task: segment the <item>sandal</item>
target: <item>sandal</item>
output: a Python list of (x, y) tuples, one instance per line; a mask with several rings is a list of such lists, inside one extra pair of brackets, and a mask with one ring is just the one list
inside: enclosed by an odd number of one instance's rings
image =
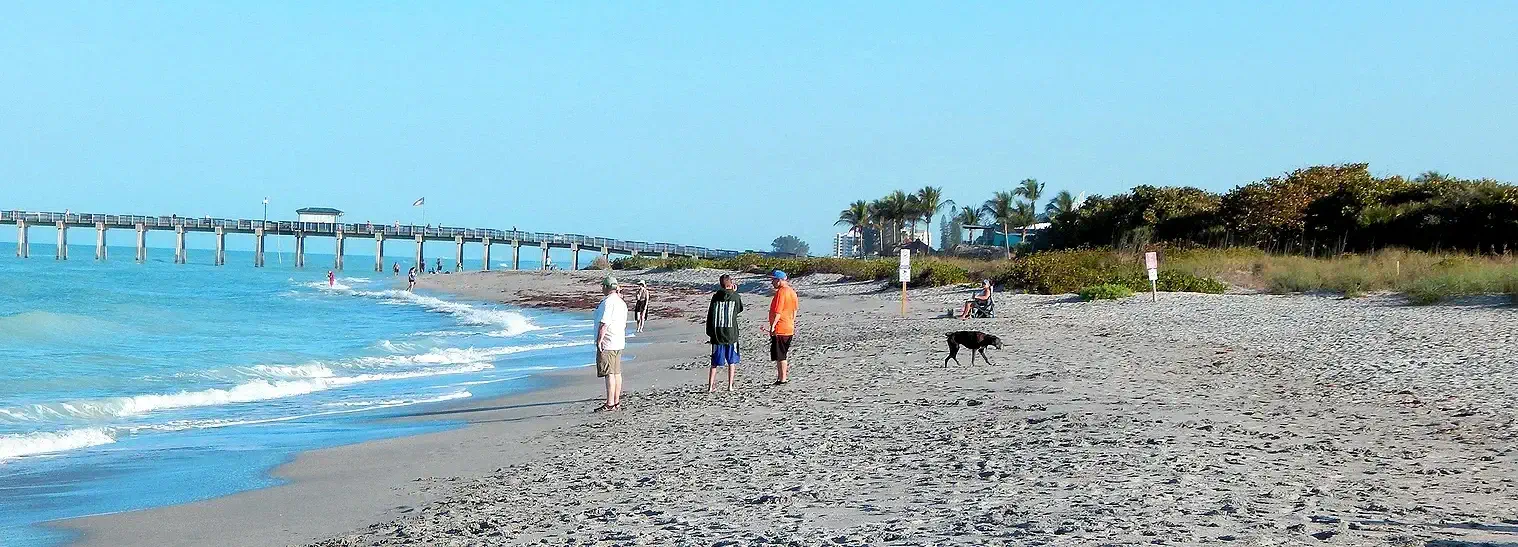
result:
[(604, 404), (591, 411), (595, 413), (610, 411), (615, 409), (612, 407)]

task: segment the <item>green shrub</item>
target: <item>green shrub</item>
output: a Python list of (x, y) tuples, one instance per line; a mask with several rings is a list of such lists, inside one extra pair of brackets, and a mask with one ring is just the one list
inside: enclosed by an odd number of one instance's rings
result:
[(684, 270), (700, 268), (704, 266), (703, 262), (699, 259), (692, 257), (686, 257), (682, 256), (672, 258), (664, 261), (662, 268), (668, 270)]
[(604, 270), (608, 270), (612, 269), (612, 263), (604, 256), (598, 256), (593, 260), (589, 269)]
[(1128, 286), (1114, 283), (1107, 283), (1081, 288), (1077, 293), (1083, 301), (1104, 300), (1114, 300), (1126, 298), (1133, 296), (1134, 292)]
[(970, 282), (970, 274), (965, 268), (952, 263), (930, 259), (922, 259), (913, 263), (912, 285), (917, 286), (935, 287), (960, 284)]
[(663, 260), (661, 259), (641, 256), (631, 256), (618, 258), (612, 261), (612, 268), (618, 270), (643, 270), (650, 269), (662, 266)]
[[(1188, 272), (1172, 270), (1162, 270), (1158, 273), (1157, 282), (1158, 290), (1169, 292), (1185, 292), (1215, 294), (1220, 294), (1227, 291), (1228, 285), (1218, 280), (1208, 277), (1202, 277)], [(1149, 287), (1146, 274), (1135, 290), (1142, 291)]]
[(1270, 274), (1268, 287), (1272, 293), (1279, 294), (1306, 292), (1320, 290), (1323, 286), (1321, 279), (1317, 272), (1313, 270), (1292, 269)]

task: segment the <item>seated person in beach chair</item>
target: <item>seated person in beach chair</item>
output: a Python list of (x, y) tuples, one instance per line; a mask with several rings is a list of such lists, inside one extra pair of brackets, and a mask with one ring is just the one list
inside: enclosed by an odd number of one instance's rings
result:
[(990, 280), (983, 280), (981, 288), (971, 299), (965, 302), (960, 316), (963, 321), (972, 317), (979, 318), (990, 318), (994, 317), (994, 303), (992, 299), (993, 288)]

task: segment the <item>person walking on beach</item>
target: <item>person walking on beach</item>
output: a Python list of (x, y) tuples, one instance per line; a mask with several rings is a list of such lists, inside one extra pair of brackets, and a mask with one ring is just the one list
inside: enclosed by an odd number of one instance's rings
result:
[(417, 275), (416, 267), (412, 267), (408, 269), (408, 282), (407, 291), (410, 292), (412, 291), (416, 283)]
[(777, 377), (774, 385), (782, 385), (789, 382), (789, 366), (788, 357), (795, 331), (795, 316), (797, 309), (797, 295), (788, 282), (788, 276), (784, 271), (774, 270), (771, 275), (771, 281), (775, 291), (771, 304), (765, 329), (770, 335), (770, 347), (771, 359), (776, 363)]
[(719, 277), (719, 289), (712, 295), (707, 316), (706, 330), (712, 349), (712, 358), (708, 374), (708, 394), (715, 391), (716, 372), (720, 368), (727, 368), (727, 391), (733, 391), (736, 367), (740, 361), (740, 333), (737, 315), (743, 311), (743, 304), (730, 275), (724, 274)]
[(335, 286), (335, 275), (333, 271), (329, 270), (328, 275), (329, 287)]
[(620, 410), (620, 395), (622, 388), (621, 365), (621, 352), (625, 346), (625, 334), (627, 318), (627, 308), (619, 293), (619, 285), (615, 277), (607, 276), (602, 280), (602, 290), (604, 297), (595, 311), (596, 337), (596, 375), (606, 380), (606, 402), (595, 411)]
[(647, 318), (647, 309), (650, 297), (650, 293), (644, 280), (638, 280), (638, 291), (635, 298), (635, 303), (634, 310), (636, 325), (636, 332), (641, 334), (644, 330), (644, 326)]
[(398, 276), (399, 274), (399, 270), (398, 263), (393, 263), (393, 276)]
[(443, 271), (440, 258), (436, 258), (436, 265), (434, 270), (434, 273), (439, 273)]

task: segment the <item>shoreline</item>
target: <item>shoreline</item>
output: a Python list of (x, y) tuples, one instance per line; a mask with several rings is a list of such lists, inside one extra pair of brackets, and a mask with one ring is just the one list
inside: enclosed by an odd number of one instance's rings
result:
[[(377, 419), (381, 420), (459, 422), (446, 430), (301, 451), (265, 472), (281, 484), (192, 502), (50, 521), (38, 526), (68, 534), (67, 545), (133, 546), (221, 544), (229, 537), (239, 537), (237, 545), (286, 545), (303, 543), (356, 528), (371, 521), (404, 515), (406, 510), (432, 498), (424, 492), (397, 494), (395, 488), (416, 483), (419, 477), (442, 474), (479, 474), (499, 467), (500, 463), (476, 457), (442, 457), (448, 453), (477, 455), (483, 434), (465, 434), (478, 425), (511, 424), (510, 433), (526, 438), (546, 432), (589, 412), (604, 389), (589, 364), (533, 374), (530, 381), (543, 383), (527, 391), (479, 399), (467, 399), (423, 405), (427, 409)], [(629, 385), (659, 387), (668, 382), (657, 346), (661, 340), (682, 338), (684, 324), (666, 322), (628, 340), (632, 358), (625, 363)], [(530, 450), (496, 443), (502, 456), (509, 459)], [(464, 300), (506, 303), (451, 292)], [(286, 523), (278, 530), (270, 530), (268, 522)], [(570, 308), (555, 308), (566, 313), (585, 312)], [(376, 463), (375, 452), (386, 455)]]
[[(1072, 302), (1066, 297), (997, 294), (999, 319), (964, 322), (943, 318), (965, 295), (952, 289), (914, 289), (909, 317), (898, 317), (894, 290), (818, 276), (796, 280), (802, 303), (792, 385), (771, 387), (762, 350), (750, 352), (736, 393), (704, 394), (704, 332), (688, 315), (661, 320), (628, 370), (626, 411), (591, 415), (601, 387), (583, 368), (562, 372), (567, 383), (509, 402), (474, 402), (465, 428), (305, 453), (279, 470), (296, 476), (289, 485), (209, 500), (195, 511), (172, 507), (122, 514), (109, 523), (126, 540), (166, 521), (179, 527), (142, 544), (236, 543), (255, 545), (313, 542), (324, 547), (410, 544), (629, 543), (972, 544), (989, 541), (1076, 544), (1204, 543), (1406, 545), (1518, 541), (1517, 388), (1488, 380), (1517, 373), (1508, 309), (1470, 308), (1455, 314), (1398, 305), (1385, 298), (1345, 300), (1295, 296), (1162, 294), (1160, 301)], [(427, 287), (471, 298), (515, 302), (541, 295), (544, 303), (592, 290), (600, 272), (500, 273), (438, 275)], [(704, 311), (703, 288), (715, 285), (716, 271), (614, 272), (624, 282), (645, 278), (669, 307)], [(1008, 347), (988, 352), (996, 364), (944, 364), (943, 332), (969, 328), (1001, 334)], [(745, 348), (761, 347), (756, 321), (765, 306), (758, 276), (743, 275)], [(367, 462), (365, 469), (345, 469), (349, 459)]]

